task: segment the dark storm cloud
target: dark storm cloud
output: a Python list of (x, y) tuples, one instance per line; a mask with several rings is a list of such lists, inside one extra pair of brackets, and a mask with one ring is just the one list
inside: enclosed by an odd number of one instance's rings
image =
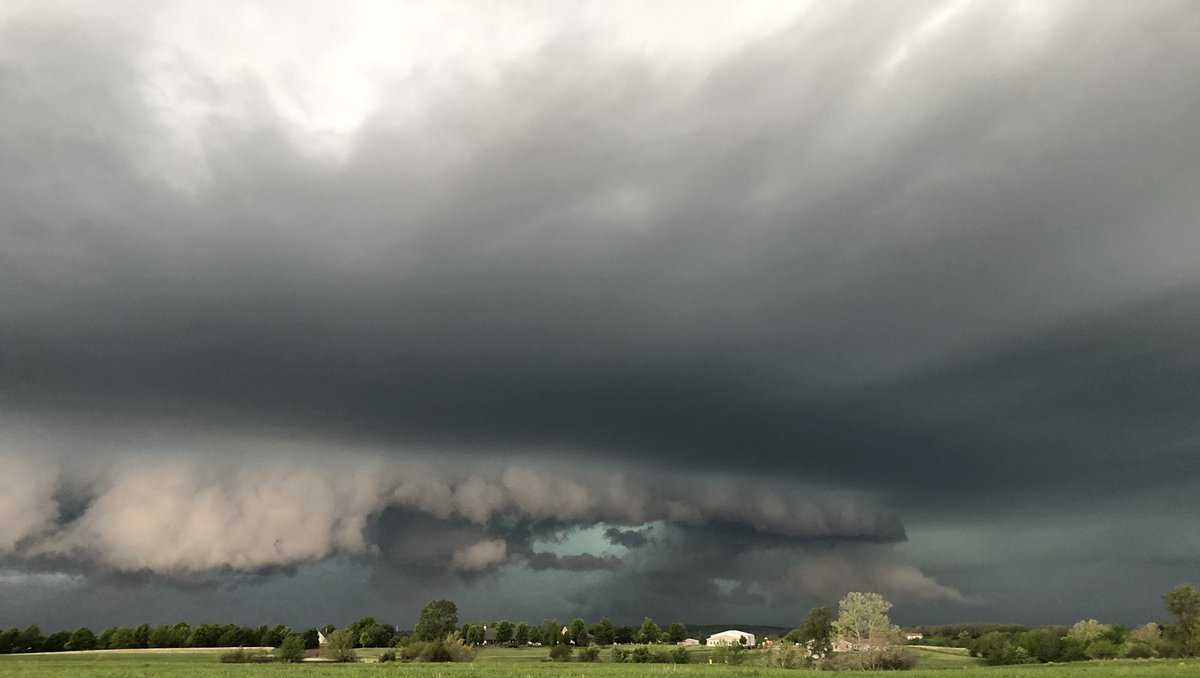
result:
[[(953, 519), (985, 530), (1019, 512), (1055, 511), (1094, 497), (1162, 496), (1197, 467), (1198, 209), (1200, 13), (1189, 3), (1153, 2), (1108, 7), (1062, 2), (1022, 10), (1008, 5), (866, 4), (827, 9), (697, 66), (665, 66), (568, 32), (485, 79), (415, 75), (380, 85), (379, 104), (335, 160), (312, 151), (255, 78), (223, 79), (184, 58), (171, 76), (193, 99), (162, 104), (150, 19), (81, 20), (75, 13), (17, 12), (0, 26), (0, 344), (0, 397), (14, 429), (33, 428), (32, 445), (9, 443), (11, 491), (0, 495), (0, 551), (185, 575), (229, 568), (243, 572), (315, 563), (339, 553), (373, 558), (406, 577), (475, 579), (514, 565), (612, 571), (634, 605), (653, 579), (736, 605), (822, 597), (777, 564), (793, 556), (816, 581), (889, 589), (916, 599), (960, 603), (987, 586), (985, 562), (958, 570), (951, 556), (923, 563), (937, 583), (895, 558), (907, 522)], [(639, 542), (638, 525), (656, 521), (751, 545), (737, 563), (706, 547), (688, 579), (666, 561), (687, 547)], [(638, 557), (538, 552), (535, 540), (603, 522), (634, 528), (605, 535)], [(197, 537), (141, 541), (135, 508), (153, 500), (163, 516), (191, 517)], [(645, 510), (631, 512), (605, 480), (557, 472), (505, 476), (552, 461), (610, 469)], [(318, 449), (287, 469), (288, 454), (247, 454), (244, 439), (275, 437)], [(384, 450), (363, 474), (332, 473), (345, 450)], [(107, 465), (129, 449), (172, 462)], [(737, 571), (732, 589), (711, 581)], [(243, 455), (269, 460), (240, 470)], [(303, 509), (274, 514), (271, 502)]]
[(633, 549), (641, 547), (648, 543), (651, 539), (647, 534), (647, 530), (624, 530), (614, 527), (610, 527), (605, 530), (604, 535), (605, 539), (614, 545), (621, 546), (628, 549)]

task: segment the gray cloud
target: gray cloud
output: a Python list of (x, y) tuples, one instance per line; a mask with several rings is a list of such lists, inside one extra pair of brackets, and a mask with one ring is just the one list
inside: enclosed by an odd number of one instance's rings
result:
[(624, 530), (614, 527), (610, 527), (605, 530), (604, 536), (611, 544), (621, 546), (628, 549), (640, 548), (651, 541), (651, 537), (647, 536), (648, 530)]
[[(174, 581), (310, 568), (339, 557), (451, 589), (517, 569), (580, 570), (603, 579), (556, 602), (601, 610), (606, 600), (669, 606), (646, 590), (706, 592), (720, 605), (772, 615), (772, 600), (825, 600), (820, 591), (852, 586), (885, 588), (934, 619), (973, 604), (1019, 611), (1023, 584), (939, 541), (976, 530), (996, 541), (1013, 514), (1056, 516), (1086, 500), (1106, 524), (1128, 496), (1148, 497), (1138, 516), (1152, 524), (1178, 512), (1177, 480), (1196, 475), (1197, 208), (1199, 15), (1190, 4), (1161, 1), (1107, 7), (1064, 1), (1033, 6), (939, 3), (831, 6), (700, 52), (638, 53), (566, 20), (515, 53), (452, 56), (371, 77), (368, 96), (305, 97), (297, 82), (351, 83), (306, 66), (272, 78), (235, 60), (251, 43), (206, 50), (191, 47), (167, 4), (96, 17), (83, 8), (25, 7), (0, 12), (0, 203), (0, 395), (8, 438), (0, 479), (0, 556), (22, 568), (147, 573)], [(750, 549), (737, 563), (706, 554), (690, 578), (666, 563), (686, 547), (639, 541), (641, 525), (657, 522)], [(631, 555), (545, 552), (538, 543), (603, 523)], [(1146, 545), (1163, 582), (1193, 571), (1195, 550)], [(303, 52), (310, 37), (278, 7), (272, 29)], [(1111, 610), (1132, 622), (1157, 612), (1156, 594)], [(356, 124), (344, 124), (328, 101), (362, 101)], [(1065, 614), (1093, 594), (1074, 589), (1044, 614)], [(932, 541), (905, 544), (906, 525)]]

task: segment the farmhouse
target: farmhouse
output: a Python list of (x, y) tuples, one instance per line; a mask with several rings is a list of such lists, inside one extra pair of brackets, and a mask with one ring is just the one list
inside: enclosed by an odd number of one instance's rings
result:
[(756, 643), (755, 635), (749, 633), (737, 630), (727, 630), (722, 632), (709, 636), (707, 640), (707, 645), (711, 646), (724, 645), (732, 645), (741, 644), (747, 647), (754, 647)]

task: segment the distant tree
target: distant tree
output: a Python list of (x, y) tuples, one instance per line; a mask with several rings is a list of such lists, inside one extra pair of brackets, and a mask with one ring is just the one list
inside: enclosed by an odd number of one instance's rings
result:
[(377, 623), (364, 628), (360, 631), (358, 640), (361, 647), (370, 647), (374, 648), (383, 647), (390, 647), (393, 641), (394, 629), (389, 626)]
[(591, 627), (590, 634), (596, 644), (606, 646), (614, 643), (616, 629), (607, 617), (602, 617), (598, 622)]
[(117, 631), (117, 627), (111, 627), (105, 630), (97, 637), (97, 649), (111, 649), (111, 640)]
[(1041, 628), (1022, 632), (1016, 637), (1016, 644), (1025, 649), (1028, 654), (1043, 663), (1059, 661), (1062, 653), (1062, 637), (1057, 629), (1051, 628)]
[(15, 647), (20, 636), (20, 630), (15, 628), (0, 631), (0, 654), (6, 654), (15, 652)]
[(542, 633), (542, 641), (544, 645), (554, 645), (559, 644), (563, 641), (560, 633), (561, 625), (557, 619), (545, 619), (541, 625)]
[(523, 622), (517, 624), (514, 630), (513, 643), (516, 646), (524, 646), (529, 643), (530, 629), (529, 625)]
[(677, 643), (683, 641), (687, 636), (687, 627), (681, 623), (676, 622), (669, 625), (666, 634), (668, 642)]
[(73, 633), (67, 643), (67, 649), (76, 651), (91, 650), (95, 649), (97, 644), (97, 638), (91, 630), (85, 627), (81, 627)]
[(1072, 639), (1086, 646), (1093, 641), (1099, 639), (1108, 633), (1111, 628), (1107, 625), (1103, 624), (1094, 619), (1086, 619), (1075, 623), (1067, 633), (1067, 637)]
[(294, 634), (289, 634), (282, 640), (275, 653), (280, 662), (293, 663), (302, 662), (305, 657), (306, 645), (306, 640), (302, 635)]
[(539, 625), (530, 625), (528, 631), (528, 638), (529, 642), (536, 645), (540, 644), (544, 644), (543, 633), (543, 628)]
[(835, 619), (833, 610), (827, 607), (818, 607), (812, 609), (799, 627), (789, 634), (790, 639), (801, 644), (809, 644), (813, 654), (823, 657), (829, 656), (832, 652), (832, 644), (834, 633), (834, 623)]
[(318, 630), (315, 628), (309, 628), (300, 635), (304, 641), (305, 649), (317, 649), (319, 646), (319, 641)]
[(645, 617), (637, 633), (637, 642), (648, 644), (659, 642), (662, 634), (659, 626), (649, 617)]
[(326, 645), (320, 649), (322, 657), (338, 662), (353, 662), (358, 660), (354, 651), (355, 645), (355, 638), (349, 628), (334, 631), (328, 635)]
[(627, 626), (618, 626), (614, 631), (614, 643), (623, 644), (629, 644), (634, 642), (636, 634), (635, 630), (631, 627)]
[(153, 627), (149, 634), (149, 647), (156, 648), (166, 648), (177, 647), (173, 627), (166, 625)]
[(133, 647), (140, 648), (145, 648), (149, 647), (149, 638), (151, 627), (147, 624), (142, 624), (134, 628), (133, 633)]
[(484, 626), (477, 624), (467, 624), (466, 633), (463, 640), (468, 644), (477, 646), (483, 644), (484, 638)]
[(36, 652), (41, 651), (45, 639), (37, 625), (31, 625), (19, 633), (17, 644), (21, 649), (16, 651), (25, 652)]
[(273, 627), (265, 627), (260, 633), (259, 645), (267, 647), (280, 647), (287, 636), (292, 634), (291, 630), (287, 627), (283, 625), (277, 625)]
[(495, 627), (496, 631), (495, 636), (496, 642), (501, 645), (508, 644), (512, 641), (514, 630), (514, 626), (511, 621), (503, 620), (496, 623)]
[(568, 635), (570, 640), (578, 646), (584, 646), (588, 645), (589, 640), (587, 632), (587, 626), (583, 619), (577, 618), (570, 623)]
[(1200, 653), (1200, 590), (1188, 583), (1177, 587), (1164, 595), (1164, 601), (1169, 612), (1175, 617), (1178, 636), (1182, 645), (1183, 653), (1187, 656), (1194, 656)]
[(837, 636), (858, 647), (892, 644), (900, 631), (891, 622), (887, 614), (892, 605), (878, 593), (850, 592), (839, 602), (839, 615), (833, 624)]
[(47, 652), (60, 652), (64, 650), (71, 637), (71, 632), (63, 631), (52, 634), (44, 639), (42, 646), (42, 651)]
[(219, 646), (219, 641), (223, 631), (221, 627), (213, 624), (202, 624), (193, 629), (187, 641), (187, 646), (192, 647), (215, 647)]
[(458, 625), (457, 605), (452, 601), (443, 599), (431, 601), (422, 610), (418, 621), (414, 629), (414, 635), (418, 640), (427, 641), (441, 640), (454, 631)]
[(110, 638), (107, 645), (108, 649), (128, 649), (136, 647), (136, 640), (133, 629), (125, 627), (117, 627)]
[(346, 627), (349, 630), (356, 642), (359, 642), (363, 631), (378, 624), (375, 619), (375, 618), (368, 616), (359, 619)]

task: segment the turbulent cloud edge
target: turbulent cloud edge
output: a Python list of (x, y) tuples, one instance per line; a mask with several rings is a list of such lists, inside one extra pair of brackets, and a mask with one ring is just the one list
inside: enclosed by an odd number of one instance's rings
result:
[[(115, 460), (98, 477), (82, 481), (50, 464), (39, 464), (19, 455), (7, 459), (0, 502), (0, 555), (30, 560), (51, 559), (79, 562), (117, 571), (185, 575), (217, 570), (252, 572), (318, 561), (338, 554), (372, 554), (365, 531), (369, 523), (387, 509), (396, 508), (484, 530), (483, 538), (454, 550), (447, 566), (467, 573), (519, 561), (539, 569), (614, 569), (620, 561), (587, 554), (548, 556), (507, 544), (503, 532), (517, 524), (551, 524), (565, 529), (603, 524), (637, 526), (656, 521), (698, 525), (718, 522), (786, 540), (839, 539), (887, 542), (903, 540), (904, 530), (898, 519), (865, 495), (791, 486), (772, 487), (724, 477), (644, 472), (617, 473), (534, 469), (518, 466), (489, 469), (349, 456), (261, 459), (239, 463), (189, 457), (128, 457)], [(65, 505), (84, 507), (68, 516)]]

